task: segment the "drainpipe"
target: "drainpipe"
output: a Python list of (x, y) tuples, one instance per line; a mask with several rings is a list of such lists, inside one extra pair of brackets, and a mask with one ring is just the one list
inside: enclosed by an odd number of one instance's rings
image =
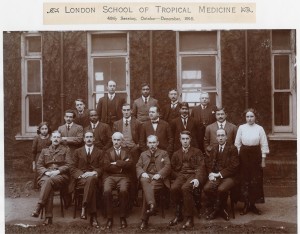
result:
[(153, 88), (153, 50), (152, 52), (153, 46), (153, 33), (151, 29), (149, 36), (150, 46), (150, 67), (149, 65), (150, 71), (150, 87), (152, 97), (154, 95)]
[(64, 90), (64, 75), (63, 71), (64, 71), (63, 67), (64, 63), (64, 55), (63, 51), (64, 47), (64, 34), (62, 31), (60, 34), (60, 86), (61, 94), (60, 92), (61, 104), (61, 123), (65, 122), (64, 121), (64, 101), (65, 97)]
[(248, 75), (248, 37), (247, 30), (245, 30), (245, 109), (248, 108), (249, 104), (249, 86), (248, 82), (249, 84)]

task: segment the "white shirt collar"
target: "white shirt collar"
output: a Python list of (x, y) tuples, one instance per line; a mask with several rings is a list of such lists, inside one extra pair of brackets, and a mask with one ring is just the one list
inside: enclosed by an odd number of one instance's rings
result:
[(209, 105), (203, 106), (205, 105), (200, 104), (202, 109), (208, 108), (206, 107)]
[(88, 147), (86, 144), (85, 147), (86, 153), (88, 153), (88, 149), (90, 149), (90, 153), (92, 153), (94, 146), (93, 144), (91, 147)]
[(219, 150), (220, 150), (221, 146), (223, 151), (226, 144), (226, 141), (223, 145), (219, 145)]
[(129, 122), (131, 121), (131, 115), (130, 117), (126, 119), (126, 118), (123, 117), (123, 121), (125, 124), (126, 120)]
[(108, 92), (108, 97), (109, 99), (113, 99), (115, 97), (115, 93), (113, 94), (109, 94)]
[[(151, 123), (154, 124), (152, 122), (155, 121), (153, 122), (159, 122), (159, 118), (158, 118), (155, 120), (151, 120)], [(155, 123), (155, 124), (156, 124), (157, 123)]]
[(94, 124), (96, 129), (97, 125), (98, 127), (99, 122), (98, 120), (95, 124), (91, 122), (90, 122), (92, 129), (93, 127)]
[(73, 123), (73, 122), (69, 124), (66, 123), (67, 128), (69, 125), (71, 129), (71, 126), (72, 128)]
[[(147, 98), (147, 102), (149, 102), (150, 96), (150, 94)], [(142, 98), (145, 103), (145, 98), (142, 94)]]
[(222, 123), (217, 121), (218, 127), (220, 128), (221, 123), (223, 128), (224, 128), (226, 124), (226, 120), (223, 122)]

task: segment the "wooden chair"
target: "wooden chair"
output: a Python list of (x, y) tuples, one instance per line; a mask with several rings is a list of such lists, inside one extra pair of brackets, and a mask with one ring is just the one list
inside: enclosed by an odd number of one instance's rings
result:
[[(64, 217), (64, 201), (63, 196), (64, 192), (63, 194), (63, 189), (58, 190), (54, 191), (54, 197), (55, 197), (59, 196), (60, 202), (61, 216)], [(43, 219), (44, 207), (41, 210), (41, 219)]]

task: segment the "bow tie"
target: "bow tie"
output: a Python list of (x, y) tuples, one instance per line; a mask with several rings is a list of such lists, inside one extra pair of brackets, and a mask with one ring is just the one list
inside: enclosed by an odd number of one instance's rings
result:
[(152, 121), (152, 124), (158, 124), (160, 122), (158, 121)]

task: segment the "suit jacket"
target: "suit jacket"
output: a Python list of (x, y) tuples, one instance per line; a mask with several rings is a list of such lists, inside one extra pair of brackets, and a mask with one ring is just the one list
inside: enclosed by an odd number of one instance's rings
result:
[(190, 131), (192, 136), (191, 145), (192, 146), (196, 148), (199, 148), (198, 139), (198, 134), (199, 128), (197, 123), (193, 118), (189, 116), (188, 118), (186, 130), (184, 127), (181, 117), (175, 118), (177, 119), (173, 119), (171, 123), (171, 127), (173, 135), (174, 141), (174, 151), (176, 151), (182, 147), (180, 140), (180, 133), (185, 130)]
[[(197, 121), (205, 127), (210, 124), (216, 121), (215, 113), (217, 108), (218, 107), (208, 104), (206, 108), (204, 109), (202, 109), (201, 105), (197, 106), (193, 109), (192, 108), (191, 116)], [(203, 119), (203, 116), (205, 116), (205, 119)]]
[[(171, 120), (178, 118), (176, 117), (180, 117), (180, 108), (178, 104), (180, 103), (178, 101), (178, 103), (174, 110), (171, 107), (171, 103), (166, 104), (162, 110), (162, 119), (166, 121), (170, 124), (173, 121)], [(172, 111), (174, 111), (173, 116), (171, 116)]]
[(84, 109), (83, 114), (80, 115), (77, 110), (75, 110), (76, 116), (74, 120), (72, 121), (75, 123), (82, 126), (84, 128), (88, 126), (89, 124), (89, 111), (88, 109)]
[(84, 173), (88, 171), (96, 171), (98, 174), (98, 178), (102, 178), (101, 177), (103, 173), (103, 160), (105, 152), (95, 147), (94, 147), (92, 152), (91, 153), (90, 163), (88, 163), (87, 154), (85, 147), (86, 146), (84, 146), (80, 148), (75, 150), (73, 156), (68, 158), (68, 163), (70, 166), (71, 176), (75, 179), (76, 179)]
[(139, 98), (134, 101), (133, 106), (133, 111), (132, 116), (133, 116), (139, 120), (141, 122), (145, 122), (148, 120), (150, 120), (149, 115), (149, 113), (148, 113), (151, 106), (158, 106), (158, 101), (150, 96), (149, 100), (148, 100), (146, 105), (141, 97)]
[(191, 167), (195, 174), (195, 179), (198, 179), (202, 186), (205, 184), (207, 176), (204, 157), (200, 149), (194, 148), (195, 147), (190, 147), (187, 154), (185, 156), (184, 154), (182, 150), (183, 149), (180, 149), (173, 154), (171, 162), (172, 170), (172, 171), (176, 177), (180, 174), (182, 173), (183, 159), (184, 156), (188, 157), (189, 167)]
[(83, 127), (74, 123), (68, 132), (66, 124), (63, 125), (58, 128), (58, 130), (61, 134), (62, 137), (67, 137), (67, 145), (72, 148), (77, 148), (80, 146), (81, 146), (83, 139)]
[[(130, 175), (130, 170), (132, 167), (132, 162), (131, 155), (125, 150), (121, 148), (120, 155), (121, 156), (117, 156), (113, 147), (112, 146), (109, 150), (108, 149), (104, 158), (104, 172), (105, 170), (104, 178), (114, 175), (125, 176), (129, 177)], [(116, 162), (116, 165), (112, 165), (111, 162)]]
[(156, 135), (158, 138), (159, 144), (158, 146), (159, 148), (167, 151), (169, 155), (172, 155), (173, 149), (173, 136), (171, 128), (167, 122), (163, 120), (160, 119), (155, 132), (154, 129), (150, 120), (144, 123), (141, 128), (140, 140), (140, 144), (141, 148), (143, 151), (147, 150), (147, 146), (146, 144), (148, 135)]
[[(132, 138), (135, 144), (138, 145), (139, 143), (139, 137), (141, 125), (141, 122), (136, 119), (135, 117), (131, 117), (130, 125), (131, 129)], [(115, 122), (114, 121), (113, 132), (123, 132), (123, 118), (119, 120)]]
[[(97, 126), (94, 130), (94, 134), (95, 140), (94, 145), (98, 148), (105, 151), (111, 147), (112, 145), (111, 137), (112, 135), (111, 130), (109, 125), (101, 122), (99, 121), (98, 125)], [(89, 126), (84, 129), (85, 131), (90, 130), (92, 131), (93, 129), (90, 123)]]
[(234, 178), (236, 181), (239, 167), (239, 158), (237, 148), (233, 145), (226, 143), (222, 153), (220, 155), (219, 152), (219, 145), (214, 145), (211, 151), (210, 157), (206, 157), (206, 164), (208, 173), (212, 172), (216, 173), (220, 172), (223, 178), (227, 178), (229, 177)]
[[(163, 150), (159, 149), (157, 149), (154, 156), (155, 158), (155, 165), (158, 172), (162, 177), (165, 185), (170, 189), (170, 185), (169, 176), (171, 172), (171, 166), (169, 157), (167, 152)], [(141, 177), (142, 173), (146, 172), (147, 174), (147, 169), (150, 163), (151, 155), (151, 154), (150, 150), (146, 150), (141, 154), (138, 162), (136, 165), (136, 171), (138, 180)]]
[[(206, 127), (204, 141), (204, 147), (207, 152), (208, 155), (214, 145), (218, 145), (218, 141), (216, 140), (217, 134), (216, 136), (216, 132), (219, 128), (218, 129), (218, 125), (216, 121), (215, 123), (211, 124)], [(231, 145), (235, 144), (234, 143), (237, 131), (237, 126), (227, 121), (224, 127), (224, 128), (227, 133), (227, 143)]]
[[(99, 99), (97, 106), (97, 112), (99, 116), (101, 122), (106, 123), (108, 123), (108, 110), (107, 112), (108, 106), (108, 96), (106, 93), (105, 96)], [(116, 119), (118, 120), (122, 118), (122, 106), (125, 102), (126, 101), (117, 94), (116, 93), (114, 98), (116, 103), (115, 107), (116, 109), (117, 117)]]

